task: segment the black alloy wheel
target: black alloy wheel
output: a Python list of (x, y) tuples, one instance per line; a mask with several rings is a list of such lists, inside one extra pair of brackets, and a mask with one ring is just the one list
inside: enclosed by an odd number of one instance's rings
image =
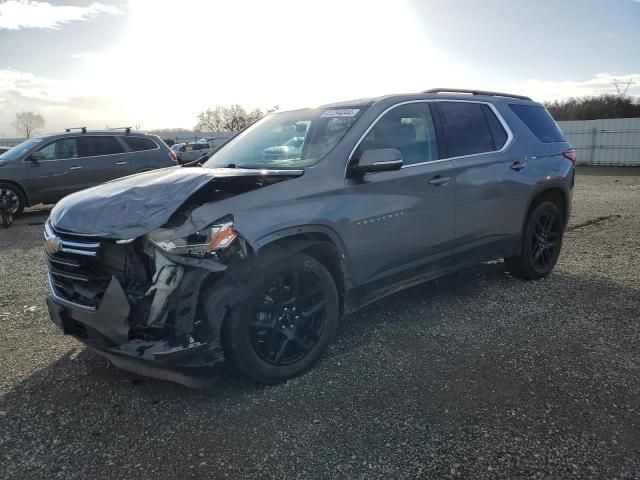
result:
[(548, 275), (553, 269), (558, 259), (561, 249), (564, 229), (565, 225), (563, 216), (555, 204), (549, 201), (545, 201), (533, 206), (528, 216), (522, 236), (521, 252), (519, 256), (505, 258), (506, 269), (515, 276), (526, 279), (537, 279)]
[(319, 279), (309, 273), (296, 271), (279, 276), (263, 293), (261, 300), (256, 303), (255, 317), (250, 326), (251, 343), (257, 356), (269, 364), (278, 366), (289, 365), (303, 359), (313, 348), (321, 337), (325, 322), (327, 301)]
[(538, 218), (534, 227), (532, 235), (530, 239), (531, 244), (530, 249), (531, 261), (536, 268), (543, 271), (552, 268), (555, 263), (560, 246), (561, 226), (556, 216), (551, 213), (545, 213)]
[(304, 254), (295, 254), (287, 258), (270, 263), (264, 263), (247, 286), (253, 294), (233, 307), (225, 322), (222, 338), (225, 355), (243, 374), (261, 383), (271, 384), (280, 382), (298, 375), (310, 368), (324, 353), (332, 339), (338, 323), (339, 313), (339, 300), (336, 286), (331, 274), (323, 264), (316, 259)]

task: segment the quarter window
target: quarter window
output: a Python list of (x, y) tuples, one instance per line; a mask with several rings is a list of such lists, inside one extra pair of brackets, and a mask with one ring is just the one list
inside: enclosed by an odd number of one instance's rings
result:
[(125, 143), (134, 151), (139, 151), (152, 150), (158, 148), (157, 144), (152, 140), (148, 138), (140, 137), (122, 137)]
[(482, 105), (483, 111), (491, 132), (493, 138), (494, 144), (494, 149), (499, 150), (503, 148), (507, 141), (508, 137), (507, 133), (501, 123), (498, 119), (493, 111), (486, 105)]
[(483, 153), (497, 150), (482, 104), (466, 102), (436, 102), (441, 115), (444, 133), (447, 142), (449, 157), (455, 157)]
[(433, 120), (427, 103), (411, 103), (394, 108), (385, 114), (372, 128), (360, 144), (358, 156), (366, 150), (374, 149), (393, 148), (399, 150), (402, 154), (404, 164), (408, 165), (435, 160), (439, 158), (438, 145)]
[(123, 153), (123, 148), (113, 136), (83, 136), (77, 138), (78, 157), (87, 157)]
[(564, 136), (560, 129), (547, 110), (543, 107), (515, 104), (511, 104), (510, 108), (534, 134), (540, 141), (545, 143), (564, 142), (565, 140)]

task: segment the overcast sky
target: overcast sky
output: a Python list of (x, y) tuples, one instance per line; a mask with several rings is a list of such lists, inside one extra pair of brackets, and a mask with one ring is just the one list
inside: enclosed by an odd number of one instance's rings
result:
[(615, 91), (611, 79), (636, 78), (629, 94), (640, 95), (640, 0), (269, 0), (152, 0), (56, 1), (0, 0), (0, 137), (16, 134), (11, 125), (16, 112), (27, 110), (43, 114), (49, 132), (69, 126), (105, 127), (141, 124), (146, 129), (165, 127), (193, 127), (198, 112), (213, 105), (239, 103), (248, 108), (278, 106), (287, 109), (367, 96), (416, 91), (439, 86), (503, 90), (530, 95), (539, 100)]

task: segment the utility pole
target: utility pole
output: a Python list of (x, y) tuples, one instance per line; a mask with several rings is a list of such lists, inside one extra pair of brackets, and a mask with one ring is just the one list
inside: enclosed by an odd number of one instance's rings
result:
[(633, 78), (631, 78), (625, 81), (619, 80), (615, 77), (611, 82), (611, 83), (616, 89), (618, 95), (621, 96), (625, 96), (627, 92), (631, 85), (635, 84)]

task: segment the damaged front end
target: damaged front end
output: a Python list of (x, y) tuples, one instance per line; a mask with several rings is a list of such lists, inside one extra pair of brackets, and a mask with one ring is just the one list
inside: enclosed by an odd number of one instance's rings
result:
[(184, 372), (211, 366), (223, 360), (220, 332), (222, 322), (228, 308), (244, 297), (242, 282), (232, 286), (228, 270), (250, 272), (249, 257), (253, 255), (247, 243), (234, 229), (233, 218), (229, 215), (191, 233), (188, 227), (192, 212), (206, 203), (203, 197), (214, 198), (229, 194), (211, 187), (201, 189), (188, 201), (177, 207), (167, 222), (148, 233), (131, 239), (116, 239), (101, 235), (81, 234), (60, 228), (50, 220), (45, 225), (45, 245), (49, 290), (47, 301), (52, 320), (67, 334), (72, 335), (108, 358), (117, 366), (146, 375), (175, 381), (191, 386), (201, 386), (202, 382)]

